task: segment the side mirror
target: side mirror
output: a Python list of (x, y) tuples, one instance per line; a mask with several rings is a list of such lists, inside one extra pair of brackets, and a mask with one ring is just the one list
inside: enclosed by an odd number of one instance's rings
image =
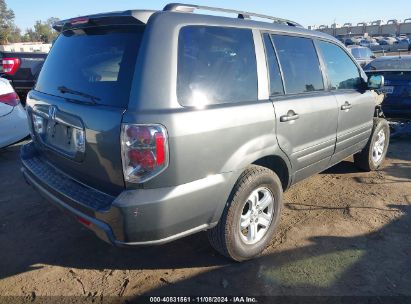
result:
[(372, 75), (374, 76), (370, 76), (368, 80), (368, 88), (371, 89), (380, 89), (384, 84), (384, 76), (380, 75)]
[(375, 55), (371, 55), (370, 58), (372, 59), (376, 59), (376, 56)]

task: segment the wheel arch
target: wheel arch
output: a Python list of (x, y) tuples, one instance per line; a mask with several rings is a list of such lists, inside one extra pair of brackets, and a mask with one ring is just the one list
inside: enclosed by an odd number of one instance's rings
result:
[(256, 165), (264, 167), (271, 170), (275, 173), (276, 173), (280, 180), (284, 191), (288, 189), (291, 183), (290, 170), (288, 163), (281, 157), (277, 155), (271, 155), (260, 158), (251, 164)]
[(291, 172), (291, 166), (287, 159), (285, 159), (281, 156), (276, 154), (270, 154), (265, 156), (261, 156), (253, 161), (249, 162), (246, 166), (242, 167), (242, 169), (236, 170), (232, 175), (229, 182), (230, 186), (227, 189), (226, 195), (224, 200), (224, 204), (220, 204), (220, 205), (215, 211), (212, 217), (211, 223), (212, 225), (211, 227), (215, 226), (220, 219), (226, 205), (226, 203), (230, 198), (232, 194), (234, 188), (239, 179), (244, 171), (251, 165), (256, 165), (267, 168), (277, 174), (280, 180), (282, 185), (283, 191), (287, 190), (292, 184)]

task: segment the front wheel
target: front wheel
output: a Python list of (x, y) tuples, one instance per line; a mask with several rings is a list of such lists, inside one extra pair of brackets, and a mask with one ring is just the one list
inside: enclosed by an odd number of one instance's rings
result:
[(374, 125), (372, 134), (365, 148), (360, 152), (354, 155), (354, 164), (360, 169), (368, 172), (378, 170), (381, 168), (384, 161), (389, 146), (390, 130), (389, 126), (386, 120), (381, 118), (374, 118)]
[(271, 240), (279, 220), (282, 207), (282, 185), (277, 175), (272, 171), (266, 168), (252, 165), (241, 175), (234, 188), (221, 218), (217, 226), (208, 231), (208, 236), (211, 244), (219, 253), (236, 261), (243, 261), (255, 257), (264, 250)]

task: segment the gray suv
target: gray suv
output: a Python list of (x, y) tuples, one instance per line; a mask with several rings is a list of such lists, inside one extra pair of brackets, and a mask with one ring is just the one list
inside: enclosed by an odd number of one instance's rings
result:
[[(328, 35), (303, 29), (300, 25), (292, 21), (250, 13), (184, 4), (169, 4), (161, 11), (136, 10), (87, 16), (58, 22), (55, 27), (60, 33), (44, 65), (36, 85), (27, 97), (27, 109), (33, 140), (22, 148), (22, 171), (27, 181), (47, 199), (65, 210), (107, 242), (119, 246), (153, 245), (166, 243), (200, 231), (207, 231), (212, 246), (222, 254), (237, 261), (249, 259), (261, 253), (272, 238), (280, 218), (283, 192), (292, 185), (335, 164), (353, 154), (357, 167), (367, 171), (379, 169), (386, 154), (389, 138), (389, 129), (385, 120), (374, 118), (375, 104), (371, 89), (379, 88), (383, 82), (382, 76), (374, 76), (367, 82), (366, 75), (340, 42)], [(196, 14), (196, 9), (234, 13), (236, 18)], [(252, 21), (255, 16), (270, 22)]]

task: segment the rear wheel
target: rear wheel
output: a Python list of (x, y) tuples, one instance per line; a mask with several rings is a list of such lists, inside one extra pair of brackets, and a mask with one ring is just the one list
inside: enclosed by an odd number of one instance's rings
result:
[(266, 168), (252, 165), (240, 177), (235, 186), (221, 218), (217, 226), (207, 232), (211, 245), (220, 253), (236, 261), (243, 261), (255, 257), (264, 250), (271, 240), (280, 217), (282, 202), (282, 188), (281, 183), (277, 175), (272, 171)]
[(379, 118), (374, 118), (374, 125), (372, 134), (365, 148), (360, 152), (354, 155), (354, 164), (360, 169), (368, 172), (378, 170), (381, 168), (385, 158), (389, 144), (390, 130), (389, 126), (386, 120)]

